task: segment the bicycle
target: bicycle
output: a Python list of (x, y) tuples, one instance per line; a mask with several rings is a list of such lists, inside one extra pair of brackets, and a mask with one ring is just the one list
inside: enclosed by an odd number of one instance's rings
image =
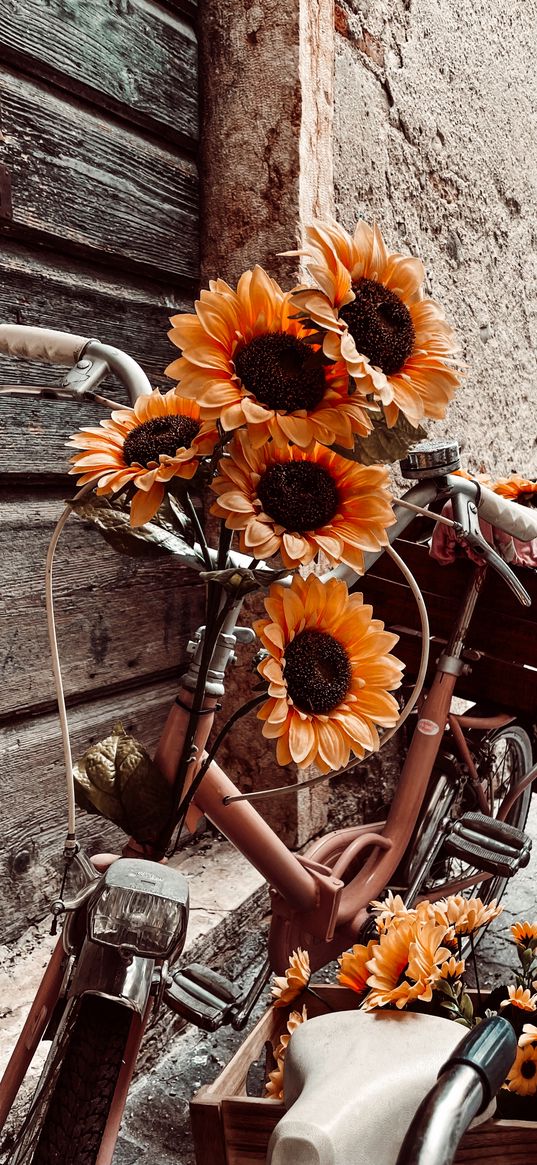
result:
[[(454, 474), (459, 462), (451, 443), (411, 453), (405, 470), (417, 482), (394, 507), (397, 519), (389, 534), (391, 544), (401, 538), (418, 511), (448, 524), (479, 558), (467, 582), (464, 600), (419, 712), (387, 822), (346, 828), (319, 839), (302, 858), (289, 852), (250, 803), (266, 793), (242, 795), (213, 759), (214, 745), (199, 766), (238, 633), (237, 622), (251, 561), (226, 547), (224, 555), (204, 563), (209, 578), (214, 570), (232, 595), (224, 604), (218, 632), (209, 650), (202, 630), (194, 641), (190, 661), (155, 755), (170, 786), (182, 775), (174, 806), (178, 819), (185, 812), (184, 777), (195, 812), (205, 815), (260, 870), (272, 887), (273, 913), (269, 950), (271, 968), (282, 970), (296, 946), (309, 948), (312, 967), (320, 967), (367, 933), (371, 920), (368, 904), (391, 886), (403, 891), (408, 906), (422, 895), (434, 898), (484, 885), (488, 901), (528, 859), (530, 842), (523, 832), (536, 771), (530, 738), (508, 713), (471, 716), (452, 713), (451, 700), (466, 666), (463, 658), (469, 621), (481, 593), (488, 567), (493, 569), (525, 605), (531, 598), (517, 575), (482, 537), (477, 513), (502, 530), (527, 541), (537, 536), (537, 518), (524, 508)], [(223, 977), (198, 965), (177, 968), (188, 923), (188, 887), (180, 872), (148, 860), (147, 848), (130, 844), (137, 857), (88, 859), (77, 849), (73, 792), (70, 788), (66, 853), (86, 883), (75, 899), (54, 903), (54, 915), (65, 919), (62, 933), (0, 1087), (0, 1127), (5, 1121), (35, 1049), (45, 1033), (52, 1038), (51, 1051), (29, 1113), (10, 1160), (16, 1165), (77, 1161), (79, 1165), (106, 1165), (110, 1162), (143, 1031), (153, 1010), (164, 1003), (187, 1020), (212, 1031), (225, 1022), (241, 1029), (265, 985), (270, 967), (264, 967), (249, 992), (238, 996)], [(127, 355), (99, 342), (65, 334), (0, 325), (0, 351), (73, 366), (58, 394), (110, 403), (96, 391), (109, 370), (116, 373), (133, 401), (152, 390), (141, 369)], [(418, 601), (425, 645), (428, 639), (426, 613), (411, 571), (395, 556)], [(415, 699), (428, 670), (425, 646), (418, 667)], [(329, 576), (356, 585), (356, 575), (340, 565)], [(454, 743), (461, 759), (444, 773)], [(452, 520), (439, 512), (449, 499), (454, 507)], [(408, 701), (398, 723), (412, 714), (413, 702)], [(191, 565), (195, 555), (184, 545), (184, 561)], [(383, 552), (366, 557), (369, 571)], [(66, 721), (59, 687), (59, 703), (65, 737)], [(55, 533), (56, 540), (68, 515), (68, 507)], [(87, 1071), (81, 1075), (78, 1064), (87, 1058)]]

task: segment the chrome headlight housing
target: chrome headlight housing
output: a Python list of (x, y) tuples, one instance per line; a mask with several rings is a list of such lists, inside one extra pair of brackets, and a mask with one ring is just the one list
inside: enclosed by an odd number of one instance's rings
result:
[(117, 859), (107, 870), (88, 911), (88, 935), (93, 942), (141, 956), (164, 959), (178, 953), (184, 944), (188, 921), (189, 897), (187, 880), (178, 870), (142, 859)]

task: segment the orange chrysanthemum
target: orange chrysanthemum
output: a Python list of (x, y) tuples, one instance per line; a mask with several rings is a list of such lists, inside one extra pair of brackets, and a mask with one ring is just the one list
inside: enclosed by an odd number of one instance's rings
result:
[(198, 406), (192, 401), (180, 398), (172, 390), (163, 395), (157, 389), (150, 394), (139, 397), (134, 407), (114, 411), (109, 418), (102, 420), (99, 427), (86, 428), (70, 437), (69, 444), (84, 452), (72, 456), (70, 474), (79, 474), (78, 485), (96, 481), (96, 494), (110, 494), (131, 484), (136, 490), (131, 504), (130, 521), (132, 526), (141, 526), (153, 517), (162, 502), (166, 483), (173, 477), (190, 479), (197, 470), (200, 457), (212, 453), (219, 435), (212, 424), (202, 423)]
[(501, 478), (496, 482), (492, 486), (493, 491), (506, 498), (531, 507), (537, 507), (537, 482), (523, 478), (521, 475), (514, 474), (508, 478)]
[(438, 303), (423, 296), (424, 267), (419, 259), (388, 251), (378, 228), (359, 221), (352, 237), (337, 223), (316, 222), (306, 230), (306, 263), (319, 289), (300, 287), (292, 295), (303, 320), (325, 330), (323, 350), (330, 359), (345, 361), (349, 373), (361, 392), (372, 392), (382, 403), (388, 425), (395, 424), (400, 410), (415, 427), (425, 417), (436, 419), (444, 417), (447, 405), (459, 384), (459, 377), (452, 365), (456, 350), (453, 332)]
[(520, 1040), (515, 1061), (507, 1077), (506, 1084), (508, 1090), (522, 1096), (536, 1095), (537, 1091), (537, 1048), (530, 1043), (520, 1047)]
[(537, 994), (532, 995), (529, 989), (524, 989), (520, 986), (514, 986), (508, 986), (508, 997), (499, 1004), (501, 1008), (507, 1007), (511, 1005), (520, 1009), (520, 1010), (532, 1012), (537, 1010)]
[(384, 631), (382, 622), (372, 618), (372, 608), (364, 604), (362, 594), (349, 595), (345, 582), (333, 578), (324, 583), (313, 574), (304, 579), (295, 575), (289, 587), (274, 583), (265, 604), (269, 618), (257, 622), (254, 627), (268, 653), (257, 668), (268, 682), (268, 699), (257, 714), (264, 721), (263, 736), (277, 739), (276, 756), (281, 765), (294, 761), (300, 769), (314, 763), (325, 773), (338, 769), (347, 763), (351, 752), (361, 758), (367, 750), (378, 749), (379, 739), (375, 725), (392, 727), (398, 718), (398, 706), (390, 691), (400, 686), (403, 665), (389, 653), (398, 637)]
[(411, 920), (417, 917), (417, 908), (407, 908), (401, 896), (396, 894), (389, 890), (384, 899), (371, 901), (370, 905), (377, 913), (376, 920), (377, 930), (381, 933), (385, 931), (391, 926), (397, 925), (402, 920)]
[(378, 940), (371, 940), (367, 945), (355, 944), (352, 949), (343, 953), (339, 958), (339, 970), (337, 976), (339, 983), (361, 995), (367, 988), (369, 973), (367, 966), (368, 961), (372, 958), (374, 950), (378, 944)]
[(370, 974), (368, 980), (371, 989), (363, 1005), (365, 1010), (391, 1005), (401, 1009), (416, 1000), (431, 1002), (434, 985), (440, 977), (442, 964), (451, 957), (451, 952), (442, 945), (447, 930), (431, 921), (422, 926), (414, 919), (402, 919), (398, 925), (390, 928), (381, 936), (367, 965)]
[(186, 314), (173, 317), (170, 338), (182, 351), (182, 356), (167, 367), (166, 374), (179, 381), (178, 392), (199, 402), (202, 417), (219, 422), (227, 432), (247, 425), (252, 446), (259, 448), (271, 437), (279, 444), (294, 443), (306, 449), (315, 441), (328, 445), (337, 443), (351, 449), (354, 432), (365, 436), (371, 429), (367, 403), (358, 391), (351, 395), (345, 365), (325, 359), (320, 343), (310, 343), (312, 331), (294, 318), (290, 297), (260, 266), (242, 274), (235, 291), (222, 280), (213, 281), (196, 303), (196, 315)]
[(503, 912), (503, 906), (497, 904), (496, 899), (485, 905), (479, 898), (466, 899), (463, 895), (452, 895), (445, 899), (439, 900), (428, 905), (431, 917), (434, 917), (439, 924), (448, 926), (453, 928), (456, 935), (468, 935), (487, 925)]
[(290, 956), (290, 964), (283, 976), (274, 976), (271, 988), (271, 992), (274, 997), (272, 1002), (274, 1007), (282, 1007), (294, 1001), (308, 985), (311, 975), (310, 963), (308, 953), (299, 948)]
[[(448, 980), (452, 982), (461, 978), (465, 969), (465, 960), (459, 960), (452, 956), (443, 963), (440, 968), (440, 978)], [(448, 937), (446, 934), (444, 942)]]
[(219, 462), (220, 475), (211, 484), (219, 498), (210, 511), (226, 521), (228, 528), (241, 531), (240, 542), (242, 551), (259, 560), (280, 553), (284, 565), (290, 568), (311, 562), (319, 551), (323, 551), (332, 563), (345, 562), (362, 574), (364, 566), (364, 551), (377, 551), (387, 543), (386, 527), (395, 521), (388, 485), (388, 471), (382, 466), (365, 467), (339, 456), (323, 446), (315, 443), (308, 452), (294, 446), (280, 447), (271, 441), (261, 449), (253, 449), (245, 432), (238, 432), (227, 447), (228, 456)]
[(537, 922), (530, 923), (526, 921), (514, 923), (511, 927), (511, 933), (516, 944), (521, 947), (535, 950), (537, 947)]
[(277, 1067), (269, 1073), (269, 1078), (266, 1084), (266, 1095), (274, 1099), (283, 1100), (284, 1092), (284, 1068), (287, 1049), (291, 1036), (298, 1026), (306, 1022), (308, 1018), (307, 1011), (304, 1004), (301, 1013), (295, 1010), (290, 1013), (287, 1023), (287, 1032), (282, 1034), (278, 1043), (274, 1050)]

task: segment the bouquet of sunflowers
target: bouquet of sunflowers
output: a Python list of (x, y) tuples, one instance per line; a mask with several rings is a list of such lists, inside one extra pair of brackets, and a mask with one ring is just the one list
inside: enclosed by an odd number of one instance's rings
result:
[[(399, 708), (393, 692), (400, 685), (402, 667), (391, 652), (396, 642), (358, 594), (349, 595), (345, 582), (299, 573), (321, 559), (363, 573), (365, 553), (385, 547), (393, 515), (388, 466), (425, 434), (421, 423), (442, 417), (459, 383), (455, 337), (439, 305), (424, 294), (424, 267), (419, 259), (388, 250), (378, 228), (359, 221), (352, 236), (336, 223), (317, 222), (308, 227), (302, 257), (311, 281), (285, 291), (259, 265), (242, 274), (235, 289), (218, 277), (202, 292), (193, 313), (173, 316), (170, 337), (181, 354), (165, 371), (177, 384), (169, 391), (140, 397), (133, 408), (119, 406), (98, 425), (72, 435), (72, 472), (83, 489), (73, 505), (78, 515), (93, 522), (120, 553), (180, 553), (206, 582), (205, 671), (210, 667), (210, 644), (216, 641), (223, 607), (253, 589), (266, 590), (265, 615), (253, 625), (263, 647), (258, 666), (264, 693), (256, 702), (264, 736), (275, 741), (277, 762), (334, 771), (379, 747), (379, 730), (395, 725)], [(124, 788), (114, 757), (129, 753), (130, 737), (107, 738), (104, 759), (95, 750), (77, 766), (78, 794), (82, 806), (123, 821)], [(219, 523), (218, 547), (209, 546), (204, 518), (208, 509)], [(136, 835), (135, 781), (130, 779), (129, 829)], [(238, 569), (229, 555), (234, 538), (244, 563)], [(290, 587), (281, 587), (279, 573), (295, 572)], [(151, 833), (163, 833), (151, 806)], [(143, 754), (140, 771), (148, 782), (149, 758)], [(145, 803), (139, 827), (148, 825)]]
[[(369, 1011), (377, 1009), (404, 1009), (444, 1016), (470, 1029), (486, 1016), (501, 1014), (511, 1022), (519, 1041), (516, 1058), (497, 1099), (497, 1117), (537, 1121), (537, 922), (518, 921), (510, 927), (519, 963), (512, 982), (485, 993), (480, 990), (475, 945), (480, 932), (502, 913), (503, 906), (457, 895), (433, 902), (422, 901), (413, 909), (407, 909), (399, 896), (388, 893), (384, 901), (371, 904), (376, 913), (376, 935), (366, 945), (358, 943), (339, 957), (338, 983), (356, 993), (358, 1007)], [(318, 995), (311, 981), (309, 955), (300, 949), (292, 954), (286, 974), (272, 979), (273, 1007), (291, 1007), (285, 1030), (272, 1050), (275, 1064), (266, 1084), (266, 1095), (282, 1100), (286, 1050), (294, 1030), (308, 1019), (307, 994)], [(469, 954), (473, 966), (476, 990), (469, 992), (465, 979)]]

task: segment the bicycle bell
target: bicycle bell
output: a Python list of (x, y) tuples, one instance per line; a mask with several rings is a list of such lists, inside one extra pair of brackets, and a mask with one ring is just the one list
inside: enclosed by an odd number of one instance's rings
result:
[(457, 440), (447, 441), (438, 441), (424, 440), (409, 449), (407, 455), (400, 463), (400, 468), (402, 475), (405, 479), (418, 480), (443, 476), (460, 468), (460, 457), (459, 446)]

